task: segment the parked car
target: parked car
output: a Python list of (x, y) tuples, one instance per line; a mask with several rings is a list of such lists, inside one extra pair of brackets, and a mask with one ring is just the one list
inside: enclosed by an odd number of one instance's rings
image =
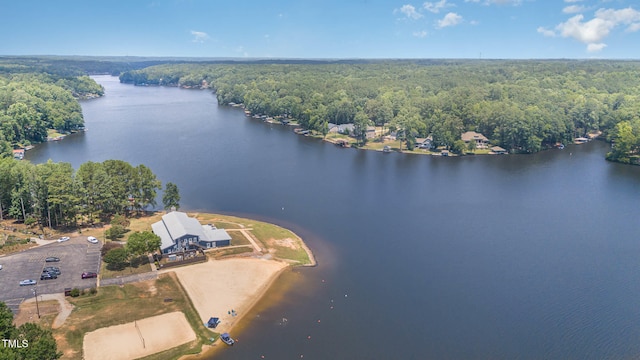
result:
[(57, 275), (53, 274), (55, 273), (43, 272), (40, 277), (40, 280), (46, 280), (57, 279)]
[(48, 266), (48, 267), (43, 268), (43, 272), (45, 272), (52, 273), (56, 275), (60, 275), (61, 273), (60, 269), (57, 267)]
[(36, 283), (36, 281), (31, 279), (26, 279), (19, 282), (20, 287), (21, 286), (35, 285)]
[(92, 236), (90, 236), (86, 239), (91, 243), (96, 244), (99, 242), (98, 239)]
[(4, 269), (3, 268), (3, 265), (0, 264), (0, 270)]
[(97, 273), (93, 272), (83, 272), (81, 276), (82, 279), (92, 278), (96, 278), (97, 277)]
[(58, 262), (61, 260), (57, 257), (47, 257), (45, 260), (45, 262)]
[(56, 241), (59, 242), (64, 242), (70, 240), (70, 238), (65, 236), (60, 238)]

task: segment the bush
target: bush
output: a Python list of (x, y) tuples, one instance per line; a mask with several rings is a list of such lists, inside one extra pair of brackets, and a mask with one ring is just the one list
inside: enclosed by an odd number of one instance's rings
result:
[(89, 294), (92, 295), (96, 295), (97, 293), (97, 289), (95, 287), (91, 287), (89, 290)]
[(81, 296), (80, 295), (80, 290), (77, 288), (73, 288), (70, 293), (70, 296), (75, 297)]
[(106, 242), (103, 246), (101, 250), (101, 256), (104, 257), (110, 250), (118, 248), (123, 248), (123, 245), (119, 243), (111, 242)]
[(123, 237), (127, 230), (125, 227), (115, 224), (117, 225), (112, 225), (111, 228), (110, 228), (105, 231), (105, 235), (108, 239), (113, 240), (115, 240)]

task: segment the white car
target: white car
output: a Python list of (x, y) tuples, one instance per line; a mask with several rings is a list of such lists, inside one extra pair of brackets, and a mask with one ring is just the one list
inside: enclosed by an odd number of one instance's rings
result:
[(3, 268), (3, 265), (0, 265), (0, 270), (4, 269)]
[(20, 287), (21, 286), (24, 286), (35, 285), (37, 281), (29, 279), (26, 279), (19, 282)]
[(92, 236), (90, 236), (86, 239), (91, 243), (96, 244), (99, 242), (98, 239)]
[(64, 242), (70, 240), (70, 238), (65, 236), (60, 238), (56, 241), (59, 242)]

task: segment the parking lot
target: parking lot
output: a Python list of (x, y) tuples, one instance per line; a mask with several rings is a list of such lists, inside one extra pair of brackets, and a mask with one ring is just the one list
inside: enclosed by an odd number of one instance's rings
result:
[[(23, 300), (34, 296), (33, 289), (39, 294), (63, 293), (66, 288), (76, 288), (84, 289), (96, 286), (96, 278), (82, 279), (81, 274), (86, 271), (98, 272), (100, 265), (100, 255), (101, 243), (95, 244), (88, 242), (86, 236), (80, 236), (61, 243), (54, 241), (52, 243), (40, 246), (0, 258), (0, 263), (3, 267), (0, 271), (0, 301), (3, 301), (15, 312)], [(56, 279), (40, 280), (40, 276), (45, 266), (59, 267), (61, 273)], [(37, 281), (36, 285), (20, 286), (19, 282), (26, 279), (32, 279)], [(45, 262), (46, 257), (58, 257), (60, 262)]]

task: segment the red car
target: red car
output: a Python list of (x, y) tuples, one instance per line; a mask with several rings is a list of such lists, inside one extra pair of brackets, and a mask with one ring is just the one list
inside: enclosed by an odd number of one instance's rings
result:
[(81, 276), (83, 280), (84, 279), (91, 278), (95, 278), (97, 277), (97, 273), (93, 272), (83, 272)]

